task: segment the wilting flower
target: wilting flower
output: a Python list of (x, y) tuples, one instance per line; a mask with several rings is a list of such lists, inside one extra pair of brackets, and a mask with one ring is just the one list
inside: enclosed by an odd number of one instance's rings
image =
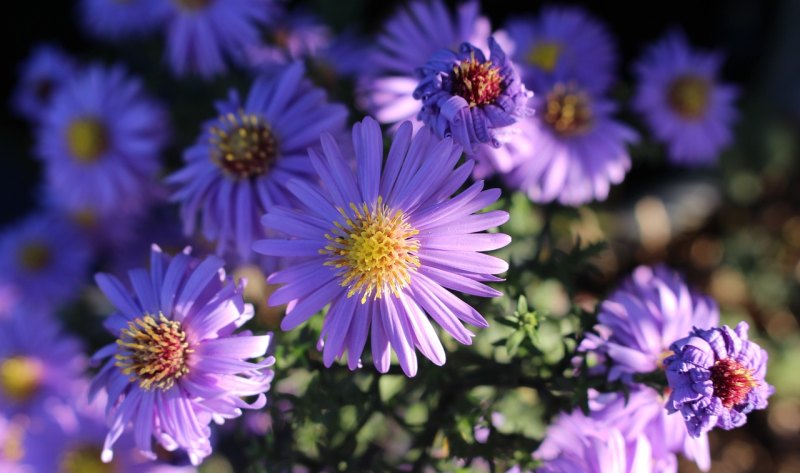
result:
[(35, 47), (28, 60), (21, 66), (19, 83), (13, 97), (13, 106), (16, 112), (30, 120), (39, 121), (50, 105), (53, 97), (76, 72), (76, 64), (72, 58), (55, 46), (46, 44)]
[(95, 65), (90, 67), (65, 85), (53, 99), (52, 105), (43, 119), (38, 138), (37, 151), (44, 163), (48, 186), (63, 208), (78, 210), (89, 207), (102, 213), (127, 211), (141, 207), (146, 200), (160, 167), (159, 157), (166, 140), (166, 111), (146, 95), (139, 80), (128, 76), (121, 66), (107, 68)]
[(526, 192), (531, 200), (542, 203), (556, 201), (565, 205), (576, 206), (595, 200), (606, 200), (611, 185), (622, 182), (631, 164), (626, 145), (638, 139), (634, 131), (611, 118), (616, 106), (606, 99), (592, 94), (574, 81), (558, 81), (550, 89), (532, 98), (534, 116), (526, 118), (514, 126), (519, 130), (497, 149), (485, 145), (478, 150), (477, 158), (502, 174), (509, 186)]
[(233, 251), (242, 259), (251, 259), (251, 242), (263, 235), (259, 218), (275, 204), (288, 205), (292, 198), (284, 185), (293, 178), (313, 178), (313, 169), (307, 153), (308, 148), (318, 144), (320, 132), (329, 132), (338, 136), (344, 134), (347, 111), (343, 106), (328, 103), (324, 92), (305, 79), (303, 66), (296, 62), (278, 76), (264, 76), (256, 80), (246, 101), (242, 102), (234, 91), (228, 101), (217, 103), (218, 118), (207, 122), (197, 143), (184, 153), (185, 167), (168, 178), (167, 182), (177, 187), (172, 199), (181, 202), (181, 216), (187, 235), (194, 231), (198, 212), (202, 215), (202, 230), (205, 238), (216, 242), (219, 255)]
[(731, 127), (737, 116), (734, 101), (738, 95), (735, 87), (719, 82), (718, 76), (722, 60), (721, 54), (693, 51), (682, 33), (673, 32), (648, 49), (636, 67), (638, 86), (633, 102), (635, 109), (643, 115), (653, 135), (668, 146), (669, 159), (675, 163), (688, 164), (702, 164), (716, 161), (720, 150), (730, 143), (732, 138)]
[(35, 414), (39, 413), (45, 404), (53, 400), (65, 400), (72, 394), (75, 384), (82, 376), (87, 363), (82, 351), (82, 347), (78, 340), (62, 331), (56, 321), (47, 319), (47, 313), (40, 313), (18, 307), (10, 317), (0, 321), (0, 412), (10, 416), (16, 413)]
[(166, 5), (170, 1), (158, 0), (82, 0), (79, 5), (79, 13), (80, 19), (86, 31), (94, 37), (110, 40), (118, 40), (150, 32), (159, 27), (166, 17)]
[(13, 288), (17, 303), (35, 312), (52, 310), (61, 303), (77, 298), (79, 289), (88, 275), (92, 254), (87, 240), (65, 221), (54, 214), (44, 213), (31, 216), (5, 229), (0, 236), (0, 285)]
[[(112, 461), (114, 444), (129, 424), (133, 425), (135, 447), (151, 459), (155, 458), (152, 447), (153, 438), (170, 452), (179, 448), (187, 452), (193, 464), (197, 465), (211, 452), (209, 423), (213, 420), (220, 425), (226, 419), (238, 417), (245, 408), (259, 409), (266, 404), (265, 392), (269, 389), (273, 373), (268, 367), (275, 362), (271, 356), (255, 363), (244, 360), (265, 356), (270, 343), (271, 335), (255, 336), (249, 331), (234, 332), (253, 316), (253, 306), (243, 302), (244, 280), (237, 284), (224, 273), (222, 260), (212, 256), (200, 262), (190, 256), (188, 250), (170, 258), (153, 246), (150, 271), (138, 269), (129, 272), (134, 296), (113, 276), (98, 273), (96, 282), (118, 310), (107, 319), (105, 326), (117, 338), (116, 342), (103, 348), (94, 356), (95, 360), (108, 359), (92, 382), (92, 396), (104, 388), (108, 391), (108, 421), (110, 429), (103, 446), (102, 455), (104, 462)], [(242, 397), (258, 396), (250, 405)]]
[(244, 62), (245, 49), (261, 43), (259, 28), (268, 24), (279, 15), (280, 7), (272, 0), (174, 0), (166, 2), (167, 8), (166, 33), (168, 59), (172, 69), (178, 75), (196, 73), (207, 78), (226, 71), (228, 61)]
[(667, 378), (671, 391), (667, 406), (669, 413), (680, 412), (685, 422), (690, 435), (697, 437), (717, 426), (727, 430), (744, 425), (748, 413), (755, 409), (764, 409), (767, 405), (767, 399), (775, 389), (765, 381), (768, 355), (759, 345), (748, 340), (748, 323), (740, 322), (733, 330), (726, 326), (712, 328), (707, 330), (696, 328), (687, 336), (673, 343), (670, 348), (674, 354), (664, 360)]
[(513, 18), (505, 25), (504, 32), (496, 34), (499, 38), (505, 33), (513, 47), (510, 54), (522, 77), (523, 82), (537, 94), (545, 91), (554, 80), (560, 77), (572, 77), (594, 93), (603, 93), (614, 81), (617, 56), (613, 40), (604, 25), (579, 7), (544, 7), (537, 18)]
[(489, 20), (479, 16), (479, 2), (472, 1), (461, 4), (453, 16), (442, 0), (417, 0), (407, 5), (388, 20), (376, 41), (376, 46), (367, 61), (370, 65), (359, 83), (358, 93), (360, 106), (382, 123), (395, 123), (410, 119), (417, 128), (422, 124), (415, 120), (423, 105), (412, 96), (420, 80), (415, 71), (427, 62), (434, 53), (444, 48), (456, 48), (464, 42), (469, 42), (481, 48), (485, 46), (490, 33)]
[(452, 136), (455, 142), (462, 146), (466, 152), (471, 153), (475, 145), (487, 143), (496, 148), (501, 145), (496, 135), (526, 114), (526, 104), (530, 96), (521, 82), (515, 68), (502, 49), (493, 38), (489, 38), (490, 59), (486, 58), (480, 49), (468, 43), (462, 44), (458, 52), (447, 49), (438, 50), (419, 70), (420, 82), (413, 94), (414, 98), (421, 100), (424, 104), (418, 118), (434, 130), (439, 137)]
[(608, 357), (611, 365), (608, 374), (610, 380), (622, 379), (631, 383), (634, 374), (651, 372), (663, 368), (662, 360), (670, 354), (670, 345), (676, 340), (689, 334), (693, 327), (708, 329), (719, 324), (719, 314), (716, 302), (709, 297), (699, 294), (688, 287), (680, 274), (664, 266), (649, 267), (641, 266), (610, 296), (601, 304), (595, 329), (598, 335), (588, 334), (578, 350), (584, 351), (593, 350)]
[(290, 331), (330, 303), (321, 334), (323, 361), (328, 366), (346, 353), (351, 370), (358, 367), (370, 327), (373, 361), (380, 373), (388, 371), (393, 348), (406, 375), (415, 376), (417, 369), (416, 349), (439, 366), (445, 362), (445, 351), (431, 324), (429, 316), (461, 343), (470, 344), (472, 335), (460, 322), (487, 327), (484, 317), (449, 291), (453, 290), (490, 298), (501, 294), (480, 281), (498, 281), (493, 275), (507, 270), (507, 262), (479, 252), (504, 247), (510, 240), (506, 234), (481, 232), (506, 222), (508, 214), (501, 211), (473, 214), (498, 200), (499, 190), (483, 190), (482, 180), (455, 197), (450, 197), (465, 182), (473, 167), (470, 162), (453, 170), (462, 150), (449, 139), (438, 140), (425, 128), (412, 139), (411, 123), (401, 125), (383, 164), (383, 142), (378, 122), (368, 117), (352, 129), (357, 169), (353, 172), (329, 133), (321, 135), (322, 153), (310, 152), (311, 161), (323, 184), (322, 189), (302, 180), (289, 181), (288, 188), (302, 203), (302, 211), (276, 206), (261, 220), (267, 228), (284, 233), (292, 239), (268, 239), (255, 242), (254, 251), (273, 256), (298, 257), (298, 263), (271, 275), (269, 282), (284, 284), (268, 299), (271, 305), (289, 303), (281, 327)]

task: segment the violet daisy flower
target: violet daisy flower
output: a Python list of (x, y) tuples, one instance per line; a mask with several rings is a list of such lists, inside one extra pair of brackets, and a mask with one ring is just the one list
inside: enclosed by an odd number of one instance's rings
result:
[(595, 200), (606, 200), (612, 184), (620, 183), (629, 169), (631, 162), (626, 146), (638, 139), (635, 132), (611, 117), (616, 108), (612, 102), (599, 96), (594, 95), (574, 81), (558, 81), (544, 92), (533, 97), (532, 102), (535, 115), (517, 123), (518, 133), (497, 149), (483, 145), (478, 151), (478, 160), (488, 163), (498, 171), (504, 173), (503, 177), (510, 187), (526, 192), (531, 200), (541, 203), (557, 201), (564, 205), (577, 206)]
[(40, 121), (51, 103), (53, 97), (72, 77), (75, 73), (77, 68), (74, 60), (59, 48), (48, 44), (44, 44), (36, 47), (20, 69), (20, 80), (12, 99), (14, 110), (20, 115), (32, 121)]
[(696, 328), (686, 337), (676, 341), (670, 347), (674, 354), (663, 360), (671, 393), (666, 407), (669, 413), (680, 412), (691, 436), (697, 437), (717, 426), (728, 430), (744, 425), (748, 413), (755, 409), (764, 409), (767, 405), (767, 399), (775, 389), (765, 381), (768, 355), (759, 345), (748, 340), (748, 323), (740, 322), (733, 330), (726, 326), (712, 328), (707, 330)]
[(617, 55), (615, 45), (610, 34), (604, 25), (582, 9), (573, 7), (544, 7), (537, 18), (514, 18), (508, 21), (503, 32), (497, 32), (497, 37), (508, 36), (508, 42), (513, 45), (509, 53), (518, 69), (524, 83), (536, 93), (543, 91), (558, 77), (572, 77), (594, 93), (605, 92), (614, 80)]
[[(272, 335), (255, 336), (249, 331), (234, 332), (253, 316), (253, 306), (242, 301), (245, 280), (237, 284), (224, 273), (222, 260), (212, 255), (201, 262), (191, 257), (188, 249), (170, 259), (155, 244), (152, 249), (150, 270), (136, 269), (129, 272), (133, 296), (115, 276), (100, 274), (95, 277), (100, 288), (118, 309), (105, 322), (106, 327), (118, 340), (94, 354), (94, 360), (108, 359), (92, 382), (91, 395), (103, 388), (108, 390), (108, 420), (110, 428), (103, 446), (102, 457), (104, 462), (112, 461), (114, 445), (128, 425), (132, 424), (135, 447), (149, 458), (154, 458), (152, 443), (154, 439), (170, 452), (179, 448), (187, 452), (193, 464), (197, 465), (211, 452), (209, 423), (213, 420), (218, 424), (241, 415), (243, 409), (259, 409), (266, 404), (265, 393), (269, 388), (274, 373), (268, 367), (275, 362), (271, 356), (255, 363), (244, 360), (265, 356)], [(258, 396), (251, 405), (243, 400), (245, 396)]]
[(734, 102), (738, 94), (735, 87), (720, 82), (718, 76), (722, 61), (722, 54), (693, 51), (682, 33), (673, 32), (648, 49), (636, 67), (638, 86), (633, 102), (634, 108), (643, 115), (651, 131), (656, 138), (668, 146), (668, 159), (677, 164), (706, 164), (715, 162), (721, 149), (728, 145), (732, 139), (731, 127), (737, 116)]
[(92, 253), (87, 240), (70, 225), (56, 214), (44, 213), (31, 216), (5, 229), (0, 236), (0, 286), (12, 287), (17, 303), (29, 309), (34, 308), (34, 312), (45, 312), (53, 310), (59, 305), (77, 297), (79, 289), (86, 279), (92, 258)]
[(384, 24), (383, 32), (377, 38), (375, 47), (368, 60), (372, 70), (367, 70), (358, 85), (358, 104), (381, 123), (395, 123), (411, 119), (416, 129), (422, 124), (416, 120), (422, 104), (412, 96), (420, 79), (416, 74), (417, 69), (425, 64), (434, 53), (444, 48), (456, 48), (465, 41), (483, 48), (490, 34), (490, 25), (486, 18), (479, 16), (480, 2), (470, 1), (458, 6), (455, 14), (451, 13), (442, 0), (416, 0), (401, 9)]
[(531, 95), (522, 84), (514, 66), (494, 39), (489, 37), (491, 55), (488, 60), (481, 50), (468, 43), (462, 44), (458, 52), (446, 48), (436, 52), (418, 71), (420, 82), (413, 94), (414, 98), (421, 100), (424, 104), (418, 117), (441, 137), (452, 136), (455, 142), (461, 145), (467, 153), (471, 153), (476, 144), (487, 143), (496, 148), (501, 146), (496, 136), (502, 128), (509, 127), (526, 114), (526, 104)]
[(218, 255), (234, 252), (243, 260), (252, 259), (252, 242), (264, 234), (259, 222), (260, 217), (274, 205), (289, 205), (293, 197), (284, 185), (293, 178), (311, 179), (313, 170), (306, 149), (318, 144), (321, 132), (330, 132), (337, 136), (344, 135), (347, 111), (342, 105), (328, 103), (324, 92), (304, 78), (304, 69), (301, 63), (294, 63), (277, 76), (263, 76), (256, 80), (246, 101), (242, 102), (233, 90), (227, 101), (217, 103), (219, 118), (207, 122), (196, 144), (184, 152), (185, 167), (169, 177), (166, 181), (177, 188), (171, 199), (181, 202), (181, 216), (186, 234), (191, 234), (196, 226), (196, 214), (202, 213), (202, 230), (205, 238), (216, 242)]
[(167, 50), (169, 63), (174, 73), (178, 75), (196, 73), (206, 78), (225, 72), (229, 60), (240, 62), (244, 61), (245, 49), (261, 43), (259, 28), (269, 24), (280, 12), (280, 6), (272, 0), (171, 0), (166, 2), (168, 10), (166, 24)]
[(159, 27), (166, 17), (167, 9), (165, 0), (82, 0), (79, 5), (79, 13), (81, 22), (85, 30), (91, 35), (95, 37), (114, 41), (150, 32)]
[(270, 275), (269, 282), (283, 284), (269, 299), (270, 305), (289, 304), (281, 326), (285, 330), (293, 329), (330, 303), (320, 338), (325, 366), (347, 354), (349, 368), (356, 369), (371, 328), (372, 359), (379, 372), (387, 372), (393, 348), (406, 375), (413, 376), (418, 372), (415, 347), (438, 366), (445, 362), (445, 352), (428, 317), (434, 320), (459, 342), (470, 345), (472, 335), (461, 322), (485, 328), (488, 324), (477, 311), (448, 291), (453, 290), (490, 298), (502, 294), (480, 282), (499, 280), (491, 275), (504, 272), (509, 267), (505, 261), (479, 252), (501, 248), (511, 241), (507, 234), (482, 232), (508, 221), (508, 213), (500, 211), (472, 214), (498, 200), (499, 189), (483, 190), (483, 182), (476, 182), (464, 192), (451, 198), (473, 170), (471, 161), (453, 170), (462, 150), (449, 139), (439, 140), (424, 128), (412, 139), (411, 123), (401, 125), (383, 163), (383, 141), (378, 123), (369, 117), (352, 127), (357, 170), (352, 171), (330, 134), (321, 135), (322, 153), (310, 151), (311, 161), (322, 182), (322, 189), (300, 179), (289, 182), (288, 187), (302, 203), (301, 211), (275, 206), (261, 219), (265, 227), (286, 234), (290, 239), (268, 239), (255, 242), (253, 250), (269, 256), (298, 257), (298, 264)]
[(44, 163), (47, 183), (63, 207), (72, 209), (93, 208), (103, 213), (125, 211), (142, 206), (152, 187), (160, 167), (159, 158), (166, 141), (167, 116), (165, 110), (145, 94), (140, 80), (128, 76), (121, 66), (107, 68), (96, 65), (91, 66), (73, 79), (55, 96), (39, 131), (37, 151)]

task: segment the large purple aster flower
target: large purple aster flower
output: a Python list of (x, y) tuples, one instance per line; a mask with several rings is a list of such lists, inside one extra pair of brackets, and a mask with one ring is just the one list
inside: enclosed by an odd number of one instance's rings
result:
[(168, 178), (168, 182), (178, 187), (172, 198), (181, 202), (181, 215), (187, 235), (194, 231), (197, 213), (202, 213), (202, 229), (205, 238), (216, 242), (219, 255), (234, 251), (243, 260), (252, 259), (251, 243), (263, 234), (259, 218), (275, 204), (288, 205), (292, 197), (284, 185), (293, 178), (312, 179), (313, 168), (306, 149), (319, 143), (319, 135), (326, 131), (338, 136), (344, 135), (347, 112), (343, 106), (328, 103), (324, 92), (314, 87), (305, 79), (303, 66), (296, 62), (276, 77), (263, 76), (255, 82), (246, 101), (242, 103), (235, 92), (231, 92), (229, 100), (217, 104), (219, 118), (209, 121), (196, 144), (184, 153), (185, 167)]
[(359, 83), (358, 92), (360, 106), (382, 123), (395, 123), (411, 119), (417, 129), (422, 124), (416, 120), (422, 104), (412, 96), (419, 82), (416, 70), (427, 62), (434, 53), (444, 48), (456, 48), (464, 42), (469, 42), (483, 49), (490, 34), (489, 20), (479, 16), (480, 2), (472, 1), (461, 4), (453, 15), (442, 0), (416, 0), (404, 7), (385, 23), (382, 33), (378, 36), (374, 50), (369, 56), (368, 61), (372, 70), (367, 70)]
[(638, 86), (633, 102), (635, 109), (643, 115), (655, 137), (668, 145), (670, 161), (683, 164), (706, 164), (716, 161), (720, 150), (732, 141), (731, 127), (737, 116), (734, 101), (738, 95), (735, 87), (719, 82), (718, 76), (723, 57), (719, 54), (694, 51), (690, 48), (684, 35), (674, 31), (648, 49), (636, 67)]
[(38, 138), (37, 151), (45, 165), (47, 183), (64, 207), (72, 209), (91, 207), (103, 213), (118, 212), (143, 205), (144, 197), (149, 195), (160, 166), (160, 153), (166, 141), (166, 114), (162, 107), (147, 96), (139, 80), (128, 76), (122, 67), (105, 68), (96, 65), (90, 67), (65, 85), (53, 99), (52, 105), (43, 119)]
[(542, 203), (556, 201), (565, 205), (576, 206), (595, 200), (603, 200), (607, 198), (611, 185), (621, 183), (631, 164), (626, 146), (637, 139), (637, 133), (610, 117), (616, 108), (612, 102), (593, 94), (574, 81), (558, 81), (544, 92), (535, 96), (532, 101), (535, 115), (517, 123), (518, 132), (496, 149), (483, 145), (477, 154), (478, 159), (501, 173), (510, 186), (525, 192), (531, 200)]
[(747, 414), (753, 410), (766, 408), (768, 398), (775, 389), (765, 381), (768, 355), (759, 345), (748, 340), (748, 323), (740, 322), (733, 330), (726, 326), (706, 330), (695, 328), (689, 336), (676, 341), (670, 347), (674, 354), (663, 360), (671, 393), (667, 405), (669, 413), (680, 412), (691, 436), (697, 437), (717, 426), (729, 430), (745, 424)]
[(13, 97), (13, 106), (16, 112), (28, 119), (34, 121), (39, 121), (45, 113), (52, 101), (53, 96), (72, 78), (76, 71), (76, 66), (74, 60), (58, 48), (48, 44), (36, 46), (29, 58), (20, 68), (20, 80)]
[(95, 37), (114, 41), (150, 32), (159, 27), (165, 18), (167, 10), (166, 5), (170, 1), (160, 0), (82, 0), (79, 5), (79, 14), (81, 22), (87, 32)]
[[(137, 269), (129, 273), (135, 295), (131, 296), (121, 282), (113, 276), (98, 273), (96, 282), (118, 310), (106, 320), (106, 328), (117, 337), (117, 342), (100, 349), (93, 359), (108, 359), (92, 383), (92, 395), (104, 388), (108, 390), (109, 404), (107, 411), (110, 429), (101, 453), (105, 462), (113, 460), (112, 447), (128, 425), (132, 423), (135, 446), (148, 457), (154, 458), (152, 447), (153, 438), (169, 451), (180, 448), (187, 452), (194, 465), (211, 453), (209, 422), (213, 419), (217, 423), (240, 416), (243, 408), (263, 408), (274, 372), (266, 368), (274, 363), (272, 356), (253, 363), (244, 360), (264, 356), (270, 343), (271, 335), (255, 336), (248, 331), (234, 332), (253, 316), (252, 305), (243, 303), (244, 280), (237, 284), (225, 275), (220, 258), (210, 257), (201, 262), (191, 257), (188, 250), (170, 259), (154, 246), (151, 251), (151, 270)], [(258, 396), (250, 405), (242, 397)]]
[(508, 59), (505, 53), (493, 38), (489, 38), (490, 59), (486, 58), (480, 49), (468, 43), (462, 44), (458, 52), (448, 49), (437, 51), (418, 71), (420, 82), (413, 94), (414, 98), (421, 100), (424, 104), (418, 117), (441, 137), (450, 136), (470, 154), (475, 145), (487, 143), (496, 148), (501, 147), (496, 135), (526, 114), (526, 103), (531, 95), (522, 84), (514, 66)]
[(244, 62), (245, 49), (261, 43), (259, 28), (271, 22), (281, 12), (278, 4), (272, 0), (172, 0), (166, 2), (168, 11), (166, 23), (168, 57), (171, 68), (178, 75), (197, 73), (204, 77), (210, 77), (226, 71), (229, 60)]
[(480, 232), (504, 223), (509, 216), (501, 210), (472, 215), (497, 200), (500, 190), (483, 190), (483, 182), (478, 182), (456, 197), (449, 197), (465, 182), (473, 167), (470, 162), (453, 170), (462, 150), (449, 139), (441, 141), (424, 128), (411, 140), (412, 126), (406, 122), (400, 127), (384, 163), (381, 131), (375, 119), (367, 118), (352, 128), (357, 170), (352, 171), (330, 134), (322, 134), (322, 154), (310, 151), (311, 161), (323, 184), (321, 189), (307, 182), (294, 180), (288, 186), (301, 202), (302, 210), (275, 207), (261, 220), (267, 228), (285, 233), (290, 239), (267, 239), (254, 243), (255, 251), (271, 256), (302, 257), (306, 260), (270, 276), (269, 282), (284, 284), (268, 299), (271, 305), (289, 303), (281, 328), (292, 330), (330, 302), (322, 333), (324, 363), (329, 366), (346, 352), (350, 369), (356, 369), (371, 327), (372, 361), (381, 373), (388, 371), (393, 348), (406, 375), (415, 376), (418, 367), (415, 347), (436, 364), (445, 363), (445, 351), (431, 324), (429, 316), (461, 343), (470, 344), (472, 334), (463, 327), (461, 321), (486, 328), (486, 320), (474, 309), (453, 295), (448, 289), (491, 298), (500, 294), (480, 281), (498, 281), (493, 275), (507, 270), (507, 262), (480, 252), (504, 247), (510, 240), (506, 234)]
[(92, 253), (86, 238), (60, 217), (51, 213), (44, 213), (31, 216), (5, 229), (0, 236), (0, 285), (13, 288), (17, 303), (29, 309), (46, 312), (54, 309), (62, 303), (77, 298), (79, 289), (87, 277), (92, 258)]
[(544, 92), (556, 77), (572, 76), (593, 92), (598, 93), (604, 92), (615, 79), (616, 49), (611, 36), (604, 25), (579, 7), (544, 7), (537, 18), (513, 18), (505, 25), (504, 32), (497, 34), (498, 38), (506, 33), (513, 47), (510, 54), (522, 77), (524, 83), (536, 93)]

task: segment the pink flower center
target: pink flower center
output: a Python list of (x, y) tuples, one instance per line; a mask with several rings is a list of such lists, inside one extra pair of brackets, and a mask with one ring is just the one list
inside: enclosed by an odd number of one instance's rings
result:
[(211, 128), (212, 137), (210, 141), (211, 149), (211, 160), (234, 178), (244, 179), (261, 175), (269, 171), (277, 158), (278, 150), (277, 140), (269, 125), (263, 118), (254, 114), (247, 114), (241, 111), (237, 114), (230, 113), (220, 117), (219, 121), (222, 125)]
[(757, 382), (753, 379), (752, 370), (744, 366), (740, 363), (730, 358), (718, 360), (711, 369), (711, 378), (714, 389), (714, 396), (720, 398), (724, 407), (729, 409), (742, 403), (753, 388), (757, 386)]
[(492, 61), (478, 62), (473, 55), (471, 59), (463, 61), (453, 69), (453, 88), (452, 93), (465, 99), (471, 107), (493, 104), (503, 91), (502, 84), (502, 79), (499, 68), (492, 65)]
[(193, 351), (186, 340), (186, 335), (179, 322), (167, 319), (162, 313), (157, 320), (148, 314), (129, 323), (127, 328), (122, 329), (117, 344), (122, 350), (116, 357), (116, 365), (121, 368), (123, 373), (131, 376), (131, 381), (138, 380), (141, 388), (149, 390), (155, 387), (164, 390), (171, 388), (177, 379), (189, 372), (187, 357)]

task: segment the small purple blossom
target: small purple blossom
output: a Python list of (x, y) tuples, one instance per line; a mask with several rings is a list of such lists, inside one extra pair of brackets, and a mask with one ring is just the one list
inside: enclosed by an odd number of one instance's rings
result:
[(294, 63), (277, 76), (262, 76), (254, 82), (246, 101), (242, 102), (236, 93), (232, 91), (227, 101), (217, 103), (218, 118), (208, 121), (196, 144), (184, 152), (185, 167), (166, 179), (176, 189), (171, 199), (181, 202), (181, 218), (187, 236), (195, 230), (198, 212), (202, 217), (201, 229), (205, 238), (216, 243), (217, 254), (235, 253), (242, 260), (253, 260), (252, 242), (264, 234), (258, 219), (274, 205), (290, 205), (293, 199), (285, 184), (292, 179), (313, 179), (313, 168), (306, 149), (319, 144), (319, 134), (326, 131), (340, 137), (344, 134), (347, 111), (342, 105), (328, 103), (324, 91), (313, 86), (304, 76), (302, 63)]
[(510, 242), (508, 235), (483, 232), (507, 221), (508, 213), (501, 211), (473, 214), (498, 200), (499, 189), (484, 190), (480, 180), (458, 195), (451, 197), (466, 181), (473, 168), (471, 161), (454, 169), (462, 150), (449, 139), (439, 140), (424, 128), (412, 139), (411, 123), (401, 125), (383, 163), (383, 139), (378, 122), (368, 117), (352, 128), (356, 164), (354, 172), (329, 133), (321, 136), (322, 152), (310, 151), (311, 161), (322, 182), (322, 188), (297, 179), (287, 185), (302, 203), (301, 211), (275, 206), (261, 221), (268, 229), (284, 233), (287, 238), (262, 240), (254, 243), (254, 251), (270, 256), (298, 257), (298, 263), (270, 275), (269, 282), (283, 284), (269, 298), (270, 305), (289, 304), (280, 327), (290, 331), (330, 304), (323, 326), (320, 347), (326, 367), (347, 354), (349, 369), (357, 369), (371, 328), (372, 359), (379, 372), (388, 372), (393, 349), (405, 374), (413, 377), (417, 372), (416, 349), (438, 366), (445, 362), (445, 351), (432, 325), (431, 318), (458, 341), (470, 345), (473, 334), (464, 328), (462, 321), (482, 328), (488, 325), (480, 313), (451, 293), (450, 289), (482, 297), (497, 297), (500, 292), (482, 283), (507, 270), (507, 262), (480, 252), (501, 248)]
[[(266, 404), (265, 392), (269, 389), (274, 372), (267, 368), (275, 362), (271, 356), (252, 363), (246, 359), (265, 357), (272, 335), (256, 336), (246, 330), (235, 333), (242, 325), (253, 317), (253, 306), (242, 301), (245, 280), (236, 283), (222, 270), (223, 262), (217, 257), (209, 257), (201, 262), (191, 257), (188, 250), (169, 258), (155, 245), (151, 252), (150, 270), (136, 269), (129, 272), (134, 295), (115, 277), (105, 274), (97, 274), (97, 283), (117, 309), (105, 322), (106, 329), (117, 337), (117, 341), (99, 350), (93, 360), (107, 360), (92, 382), (92, 396), (104, 388), (108, 390), (107, 422), (110, 428), (103, 446), (102, 457), (105, 463), (112, 461), (114, 444), (131, 423), (136, 448), (148, 458), (155, 459), (152, 445), (154, 440), (169, 451), (184, 449), (195, 466), (211, 453), (209, 422), (221, 424), (227, 419), (239, 417), (244, 409), (259, 409)], [(242, 399), (249, 396), (258, 396), (250, 405)]]
[(284, 15), (273, 20), (273, 25), (268, 31), (266, 42), (253, 44), (245, 48), (245, 55), (247, 64), (257, 69), (267, 70), (310, 57), (315, 55), (329, 45), (333, 37), (333, 32), (324, 22), (313, 13), (301, 9)]
[(413, 94), (414, 98), (422, 101), (423, 105), (418, 118), (434, 130), (439, 137), (452, 136), (455, 142), (461, 145), (469, 154), (475, 145), (487, 143), (496, 148), (501, 146), (496, 135), (515, 123), (527, 113), (526, 104), (531, 94), (525, 89), (514, 66), (498, 43), (490, 36), (489, 41), (490, 59), (486, 58), (480, 49), (468, 43), (463, 43), (457, 52), (449, 49), (443, 49), (435, 53), (417, 72), (420, 82)]
[(748, 340), (748, 323), (740, 322), (733, 330), (726, 326), (704, 329), (696, 328), (687, 336), (674, 342), (670, 347), (674, 354), (663, 360), (671, 393), (666, 407), (669, 413), (680, 412), (691, 436), (697, 437), (716, 427), (728, 430), (744, 425), (748, 413), (755, 409), (764, 409), (767, 405), (767, 399), (775, 389), (765, 381), (768, 355), (759, 345)]
[(647, 50), (635, 68), (638, 81), (638, 86), (633, 102), (634, 108), (643, 115), (651, 131), (656, 138), (667, 145), (669, 159), (674, 163), (687, 165), (708, 164), (716, 161), (721, 150), (732, 141), (731, 127), (738, 115), (733, 103), (738, 95), (736, 88), (719, 81), (719, 72), (723, 59), (721, 54), (693, 51), (681, 32), (672, 32)]
[(160, 26), (166, 17), (168, 1), (160, 0), (82, 0), (79, 4), (79, 15), (82, 24), (87, 33), (94, 37), (112, 41), (116, 41), (151, 32)]
[(18, 86), (13, 95), (13, 108), (20, 115), (32, 121), (39, 122), (51, 104), (53, 97), (72, 77), (75, 73), (77, 68), (74, 59), (69, 56), (57, 47), (47, 44), (36, 46), (27, 60), (20, 68), (20, 77)]

